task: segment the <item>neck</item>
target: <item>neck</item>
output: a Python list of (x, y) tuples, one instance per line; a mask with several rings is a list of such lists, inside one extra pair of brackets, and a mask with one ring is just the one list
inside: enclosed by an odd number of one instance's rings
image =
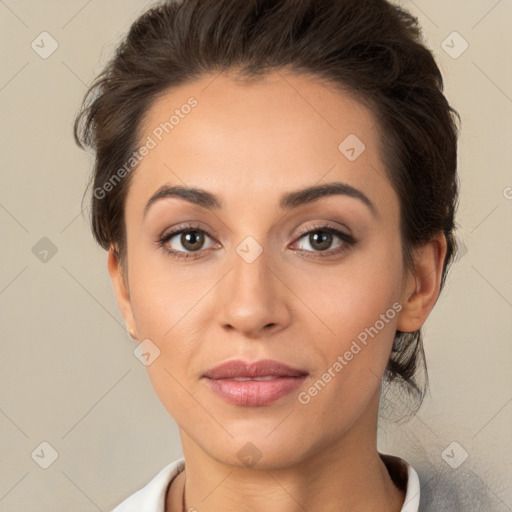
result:
[(187, 511), (212, 512), (222, 510), (235, 510), (277, 512), (303, 512), (308, 509), (317, 512), (338, 512), (342, 510), (357, 512), (376, 510), (383, 512), (400, 512), (406, 494), (394, 485), (388, 472), (376, 449), (376, 418), (374, 428), (357, 429), (355, 425), (343, 438), (326, 444), (320, 449), (312, 449), (313, 455), (304, 457), (292, 464), (273, 464), (267, 467), (240, 467), (222, 462), (210, 456), (180, 428), (180, 432), (186, 465), (185, 471), (177, 477), (168, 496), (167, 512), (182, 512), (182, 492), (185, 491)]

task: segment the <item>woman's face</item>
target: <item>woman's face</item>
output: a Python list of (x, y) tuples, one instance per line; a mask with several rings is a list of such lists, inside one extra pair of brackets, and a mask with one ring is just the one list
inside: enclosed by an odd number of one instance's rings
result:
[[(128, 298), (120, 308), (142, 342), (150, 378), (162, 403), (180, 427), (183, 440), (226, 464), (242, 466), (247, 455), (262, 466), (287, 466), (335, 443), (374, 434), (381, 379), (389, 358), (402, 303), (411, 287), (402, 264), (398, 198), (387, 178), (378, 148), (381, 134), (372, 113), (348, 95), (337, 94), (311, 79), (282, 72), (270, 74), (265, 80), (250, 84), (212, 75), (170, 91), (156, 101), (143, 121), (141, 142), (148, 148), (132, 178), (126, 201)], [(224, 382), (224, 389), (234, 392), (236, 403), (215, 392), (205, 373), (226, 360), (258, 361), (272, 359), (302, 371), (305, 377), (259, 382)], [(164, 187), (199, 189), (205, 193), (178, 197)], [(272, 392), (291, 383), (291, 391), (281, 396)], [(312, 187), (316, 193), (298, 193)]]

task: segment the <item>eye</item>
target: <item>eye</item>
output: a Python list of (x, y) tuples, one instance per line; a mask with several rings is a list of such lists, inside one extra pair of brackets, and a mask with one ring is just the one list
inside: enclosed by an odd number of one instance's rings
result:
[(313, 257), (319, 256), (323, 257), (336, 255), (347, 250), (356, 243), (355, 239), (351, 236), (338, 229), (327, 225), (309, 228), (298, 240), (298, 250), (306, 252), (321, 253)]
[[(215, 246), (215, 241), (209, 236), (207, 232), (196, 225), (186, 225), (176, 229), (168, 233), (163, 234), (158, 241), (158, 245), (173, 256), (179, 258), (189, 258), (194, 253), (211, 248)], [(205, 244), (209, 239), (210, 243), (205, 248)]]

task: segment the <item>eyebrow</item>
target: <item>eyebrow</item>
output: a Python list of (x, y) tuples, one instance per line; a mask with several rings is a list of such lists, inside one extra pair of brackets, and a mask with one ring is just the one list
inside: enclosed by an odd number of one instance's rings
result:
[[(339, 182), (332, 182), (325, 184), (312, 186), (299, 190), (286, 193), (281, 196), (279, 203), (281, 209), (289, 210), (315, 201), (325, 197), (336, 195), (342, 195), (357, 199), (366, 205), (370, 210), (374, 216), (377, 216), (377, 210), (375, 206), (367, 196), (361, 191), (345, 183)], [(152, 205), (158, 200), (171, 197), (177, 197), (210, 210), (222, 208), (222, 202), (213, 194), (203, 189), (188, 187), (163, 185), (150, 197), (145, 206), (143, 215), (145, 216)]]

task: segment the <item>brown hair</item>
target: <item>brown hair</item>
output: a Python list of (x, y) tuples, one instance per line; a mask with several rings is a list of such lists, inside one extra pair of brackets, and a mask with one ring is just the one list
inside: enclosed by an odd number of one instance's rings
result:
[[(380, 125), (382, 136), (382, 157), (390, 180), (399, 197), (404, 261), (412, 266), (412, 248), (430, 240), (439, 230), (445, 233), (448, 247), (442, 275), (442, 286), (456, 249), (454, 218), (458, 194), (456, 113), (443, 94), (443, 80), (432, 54), (423, 43), (417, 19), (401, 8), (383, 0), (167, 0), (151, 8), (135, 21), (111, 60), (86, 93), (74, 127), (75, 140), (81, 148), (92, 147), (95, 151), (91, 224), (94, 236), (103, 248), (113, 247), (122, 262), (126, 256), (124, 204), (132, 173), (124, 172), (121, 180), (113, 181), (138, 147), (141, 120), (154, 101), (172, 87), (192, 81), (207, 73), (234, 70), (241, 79), (254, 80), (273, 70), (285, 68), (319, 78), (341, 90), (348, 91), (371, 108)], [(399, 381), (415, 397), (418, 408), (428, 385), (421, 330), (411, 333), (397, 332), (385, 377), (388, 382)], [(107, 182), (114, 185), (105, 189)]]

